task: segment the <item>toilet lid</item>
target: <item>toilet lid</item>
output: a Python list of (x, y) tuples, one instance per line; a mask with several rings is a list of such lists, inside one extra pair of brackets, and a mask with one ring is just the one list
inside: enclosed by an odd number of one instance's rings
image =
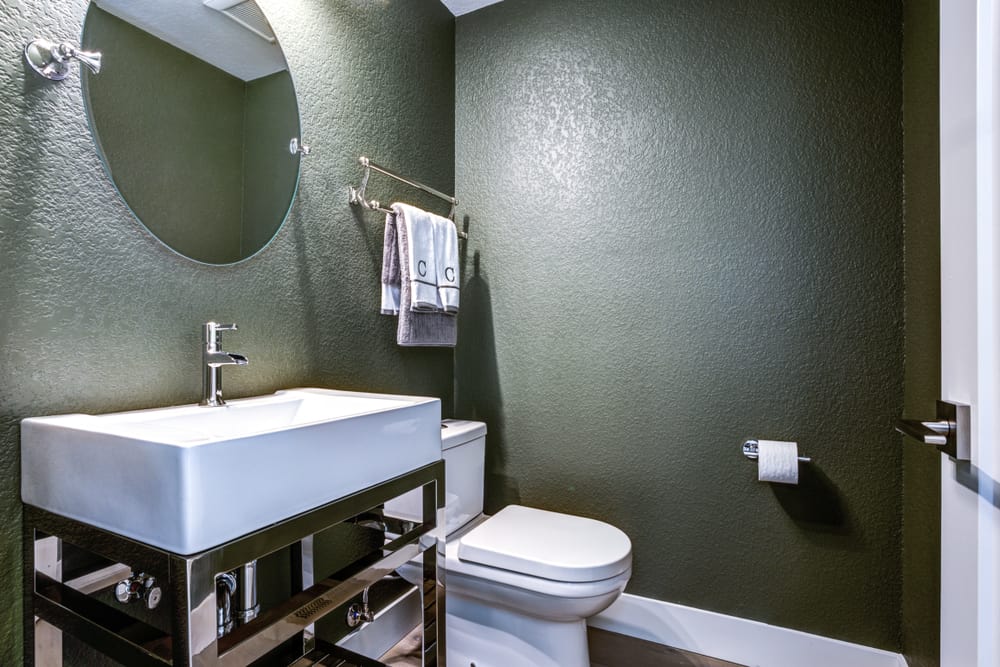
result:
[(459, 560), (562, 582), (589, 582), (610, 578), (625, 572), (631, 565), (631, 541), (621, 530), (600, 521), (515, 505), (511, 504), (460, 538), (458, 553)]

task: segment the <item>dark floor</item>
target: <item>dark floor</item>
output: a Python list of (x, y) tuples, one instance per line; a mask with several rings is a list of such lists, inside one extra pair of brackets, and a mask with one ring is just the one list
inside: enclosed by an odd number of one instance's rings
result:
[[(592, 667), (746, 667), (734, 663), (680, 650), (652, 642), (594, 628), (588, 628), (588, 640)], [(384, 662), (395, 667), (419, 667), (421, 663), (419, 627), (413, 633), (382, 658)]]
[(708, 657), (636, 638), (589, 627), (588, 633), (591, 667), (746, 667), (730, 662)]

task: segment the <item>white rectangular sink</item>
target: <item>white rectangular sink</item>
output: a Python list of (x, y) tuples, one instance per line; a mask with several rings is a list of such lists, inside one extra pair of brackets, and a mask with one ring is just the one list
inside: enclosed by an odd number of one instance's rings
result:
[(232, 400), (222, 407), (183, 406), (99, 415), (74, 414), (24, 419), (21, 424), (22, 501), (183, 556), (196, 553), (441, 459), (439, 399), (312, 389), (292, 389), (266, 396)]

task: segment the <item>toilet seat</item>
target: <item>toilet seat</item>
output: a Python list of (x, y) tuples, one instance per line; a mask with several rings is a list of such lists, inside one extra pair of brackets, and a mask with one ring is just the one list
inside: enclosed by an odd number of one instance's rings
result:
[(611, 525), (591, 519), (511, 504), (464, 534), (458, 541), (457, 558), (463, 562), (553, 581), (568, 583), (586, 583), (611, 579), (631, 568), (631, 542), (625, 533)]
[[(460, 558), (460, 550), (466, 537), (491, 523), (511, 506), (492, 516), (482, 515), (460, 531), (447, 537), (446, 541), (439, 541), (440, 564), (444, 569), (447, 587), (462, 588), (460, 581), (480, 580), (557, 599), (576, 599), (595, 598), (623, 590), (631, 575), (631, 547), (629, 542), (625, 558), (614, 558), (615, 567), (608, 567), (607, 571), (619, 570), (615, 574), (603, 579), (588, 581), (560, 581), (474, 562)], [(517, 506), (519, 510), (507, 515), (508, 520), (520, 510), (543, 511)], [(507, 518), (499, 525), (506, 524)], [(478, 540), (471, 540), (472, 545)]]
[(451, 591), (458, 591), (464, 588), (463, 582), (476, 580), (518, 589), (557, 600), (568, 600), (600, 597), (616, 591), (622, 591), (631, 577), (631, 567), (619, 574), (610, 578), (591, 582), (564, 582), (556, 581), (463, 561), (457, 556), (459, 544), (453, 542), (445, 545), (445, 557), (439, 561), (445, 571), (445, 587)]

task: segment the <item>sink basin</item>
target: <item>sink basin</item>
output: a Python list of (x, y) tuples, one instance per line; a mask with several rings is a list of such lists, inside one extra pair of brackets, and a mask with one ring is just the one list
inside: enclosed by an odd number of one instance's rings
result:
[(75, 414), (24, 419), (21, 424), (22, 501), (180, 555), (194, 554), (440, 459), (440, 399), (313, 389), (292, 389), (265, 396), (227, 401), (224, 407), (183, 406), (99, 415)]

